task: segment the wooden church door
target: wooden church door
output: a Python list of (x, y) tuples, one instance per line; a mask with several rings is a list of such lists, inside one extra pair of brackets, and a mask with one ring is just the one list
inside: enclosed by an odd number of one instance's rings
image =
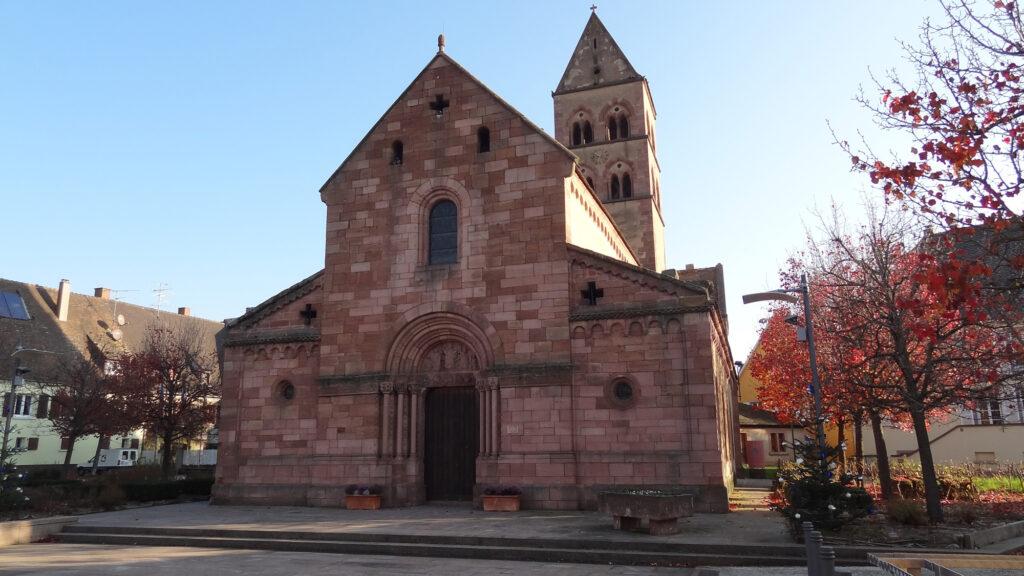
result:
[(425, 398), (424, 477), (426, 496), (427, 500), (472, 500), (475, 481), (475, 463), (478, 450), (478, 411), (476, 390), (472, 387), (441, 387), (428, 390)]

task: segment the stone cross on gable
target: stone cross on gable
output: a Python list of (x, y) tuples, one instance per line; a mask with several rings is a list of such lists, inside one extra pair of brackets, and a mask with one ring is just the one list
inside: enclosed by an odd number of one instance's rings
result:
[(317, 318), (317, 313), (311, 304), (307, 303), (304, 310), (301, 310), (299, 313), (302, 318), (307, 326), (311, 325), (313, 319)]
[(596, 281), (588, 281), (586, 290), (581, 290), (581, 294), (584, 299), (587, 300), (590, 305), (596, 305), (598, 299), (604, 297), (604, 290), (596, 287)]
[(444, 114), (444, 110), (450, 106), (449, 100), (444, 99), (443, 94), (436, 94), (434, 101), (429, 104), (430, 109), (434, 110), (437, 116), (441, 116)]

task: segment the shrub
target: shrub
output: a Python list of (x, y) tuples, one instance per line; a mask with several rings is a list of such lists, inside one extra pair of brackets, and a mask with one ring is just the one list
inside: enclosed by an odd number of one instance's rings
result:
[(379, 485), (350, 484), (345, 487), (345, 495), (380, 495), (382, 491), (382, 487)]
[[(936, 478), (939, 485), (940, 493), (944, 500), (952, 500), (975, 501), (980, 493), (974, 479), (981, 473), (973, 465), (947, 465), (936, 467)], [(923, 498), (925, 491), (921, 469), (919, 464), (915, 462), (898, 461), (893, 463), (892, 470), (893, 483), (896, 494), (905, 499), (918, 498)]]
[(521, 489), (515, 486), (489, 486), (484, 488), (483, 494), (487, 496), (521, 496)]
[(112, 510), (124, 504), (127, 499), (124, 490), (120, 487), (114, 484), (111, 484), (103, 486), (95, 500), (95, 504), (106, 510)]
[(887, 516), (892, 520), (902, 524), (918, 526), (928, 524), (928, 516), (922, 505), (917, 501), (905, 499), (894, 499), (887, 504)]
[(175, 499), (182, 495), (197, 496), (208, 496), (212, 489), (213, 479), (195, 479), (193, 480), (132, 482), (124, 483), (120, 485), (128, 500), (139, 502), (144, 502)]

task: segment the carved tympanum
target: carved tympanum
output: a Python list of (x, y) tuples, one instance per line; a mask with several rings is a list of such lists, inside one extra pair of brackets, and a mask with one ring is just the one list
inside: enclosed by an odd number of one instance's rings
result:
[(419, 367), (419, 372), (451, 372), (474, 371), (479, 370), (479, 362), (474, 352), (462, 343), (457, 341), (444, 341), (433, 346), (420, 358)]

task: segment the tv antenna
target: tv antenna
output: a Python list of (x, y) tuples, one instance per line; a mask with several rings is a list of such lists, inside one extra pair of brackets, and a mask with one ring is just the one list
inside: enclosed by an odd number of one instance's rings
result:
[(152, 291), (155, 295), (156, 303), (156, 308), (159, 314), (162, 310), (162, 306), (164, 302), (170, 295), (170, 290), (166, 283), (160, 283), (157, 288)]

